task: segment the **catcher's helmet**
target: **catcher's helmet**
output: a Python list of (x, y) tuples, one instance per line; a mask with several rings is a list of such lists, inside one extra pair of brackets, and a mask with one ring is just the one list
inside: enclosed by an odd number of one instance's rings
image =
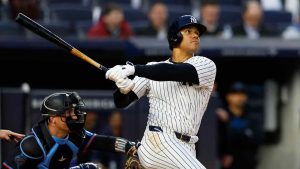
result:
[(64, 113), (65, 111), (66, 110), (70, 108), (80, 109), (84, 107), (85, 105), (80, 96), (75, 92), (63, 92), (61, 93), (55, 93), (48, 96), (44, 99), (42, 103), (41, 110), (42, 116), (47, 117), (53, 115), (59, 115)]
[(204, 25), (200, 24), (198, 20), (194, 17), (191, 15), (184, 15), (177, 18), (177, 19), (172, 22), (168, 29), (168, 36), (169, 48), (172, 50), (174, 46), (175, 46), (179, 45), (182, 40), (182, 35), (180, 32), (180, 30), (189, 26), (196, 26), (200, 34), (198, 35), (200, 36), (206, 31), (206, 27)]

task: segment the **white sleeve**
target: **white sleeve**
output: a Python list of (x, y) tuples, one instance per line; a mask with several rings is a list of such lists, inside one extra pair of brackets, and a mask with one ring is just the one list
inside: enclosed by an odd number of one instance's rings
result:
[(199, 81), (199, 85), (195, 86), (198, 87), (207, 87), (212, 89), (212, 87), (213, 87), (216, 75), (216, 67), (215, 63), (211, 60), (205, 57), (199, 56), (195, 56), (185, 62), (188, 63), (194, 66), (197, 72)]
[[(136, 75), (134, 79), (133, 80), (133, 81), (135, 84), (134, 88), (132, 90), (138, 97), (139, 98), (140, 98), (148, 93), (150, 88), (149, 86), (149, 82), (150, 80), (146, 78), (137, 76)], [(151, 65), (159, 63), (157, 62), (150, 62), (145, 65)]]
[(145, 95), (148, 91), (149, 79), (137, 76), (135, 76), (135, 79), (134, 77), (133, 81), (135, 84), (134, 88), (132, 90), (138, 97), (139, 98), (140, 98)]

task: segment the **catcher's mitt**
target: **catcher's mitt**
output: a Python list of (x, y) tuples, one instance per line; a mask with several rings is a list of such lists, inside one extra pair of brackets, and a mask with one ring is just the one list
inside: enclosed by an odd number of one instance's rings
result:
[(126, 159), (125, 169), (143, 169), (142, 165), (141, 165), (139, 160), (137, 156), (129, 156), (127, 160)]
[(125, 165), (125, 169), (143, 169), (143, 168), (138, 158), (137, 149), (138, 151), (138, 149), (141, 144), (140, 142), (131, 142), (131, 147), (127, 150), (127, 154), (126, 152), (128, 158), (127, 159)]

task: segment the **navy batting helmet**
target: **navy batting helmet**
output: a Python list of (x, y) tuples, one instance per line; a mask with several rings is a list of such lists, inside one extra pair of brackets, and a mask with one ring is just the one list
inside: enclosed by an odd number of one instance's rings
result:
[(84, 103), (79, 95), (75, 92), (63, 92), (61, 93), (55, 93), (48, 96), (44, 99), (42, 104), (41, 109), (42, 116), (47, 117), (53, 115), (59, 115), (64, 113), (66, 109), (72, 108), (79, 109), (83, 108), (85, 104)]
[(189, 26), (196, 26), (200, 34), (198, 35), (200, 36), (206, 31), (206, 27), (204, 25), (200, 24), (198, 20), (194, 17), (191, 15), (184, 15), (177, 18), (177, 19), (172, 22), (168, 29), (168, 40), (170, 49), (172, 50), (174, 46), (175, 46), (179, 45), (183, 38), (181, 32), (180, 34), (180, 30)]

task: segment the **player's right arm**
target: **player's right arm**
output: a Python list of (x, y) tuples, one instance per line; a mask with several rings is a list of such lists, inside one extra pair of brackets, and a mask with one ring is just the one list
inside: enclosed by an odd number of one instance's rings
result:
[(195, 56), (183, 63), (176, 63), (172, 64), (168, 63), (162, 63), (142, 65), (129, 65), (131, 64), (123, 65), (118, 65), (110, 69), (106, 74), (106, 78), (107, 78), (116, 82), (122, 79), (126, 78), (131, 75), (142, 77), (156, 81), (175, 81), (188, 83), (197, 85), (202, 86), (211, 86), (209, 82), (214, 81), (215, 71), (216, 73), (215, 65), (212, 61), (206, 58), (202, 57)]
[(43, 160), (43, 156), (44, 158), (43, 152), (38, 144), (38, 143), (34, 136), (33, 135), (29, 135), (23, 139), (17, 147), (16, 150), (15, 154), (13, 158), (11, 161), (7, 161), (3, 163), (4, 169), (9, 169), (13, 168), (22, 169), (36, 169), (39, 163), (41, 163)]

